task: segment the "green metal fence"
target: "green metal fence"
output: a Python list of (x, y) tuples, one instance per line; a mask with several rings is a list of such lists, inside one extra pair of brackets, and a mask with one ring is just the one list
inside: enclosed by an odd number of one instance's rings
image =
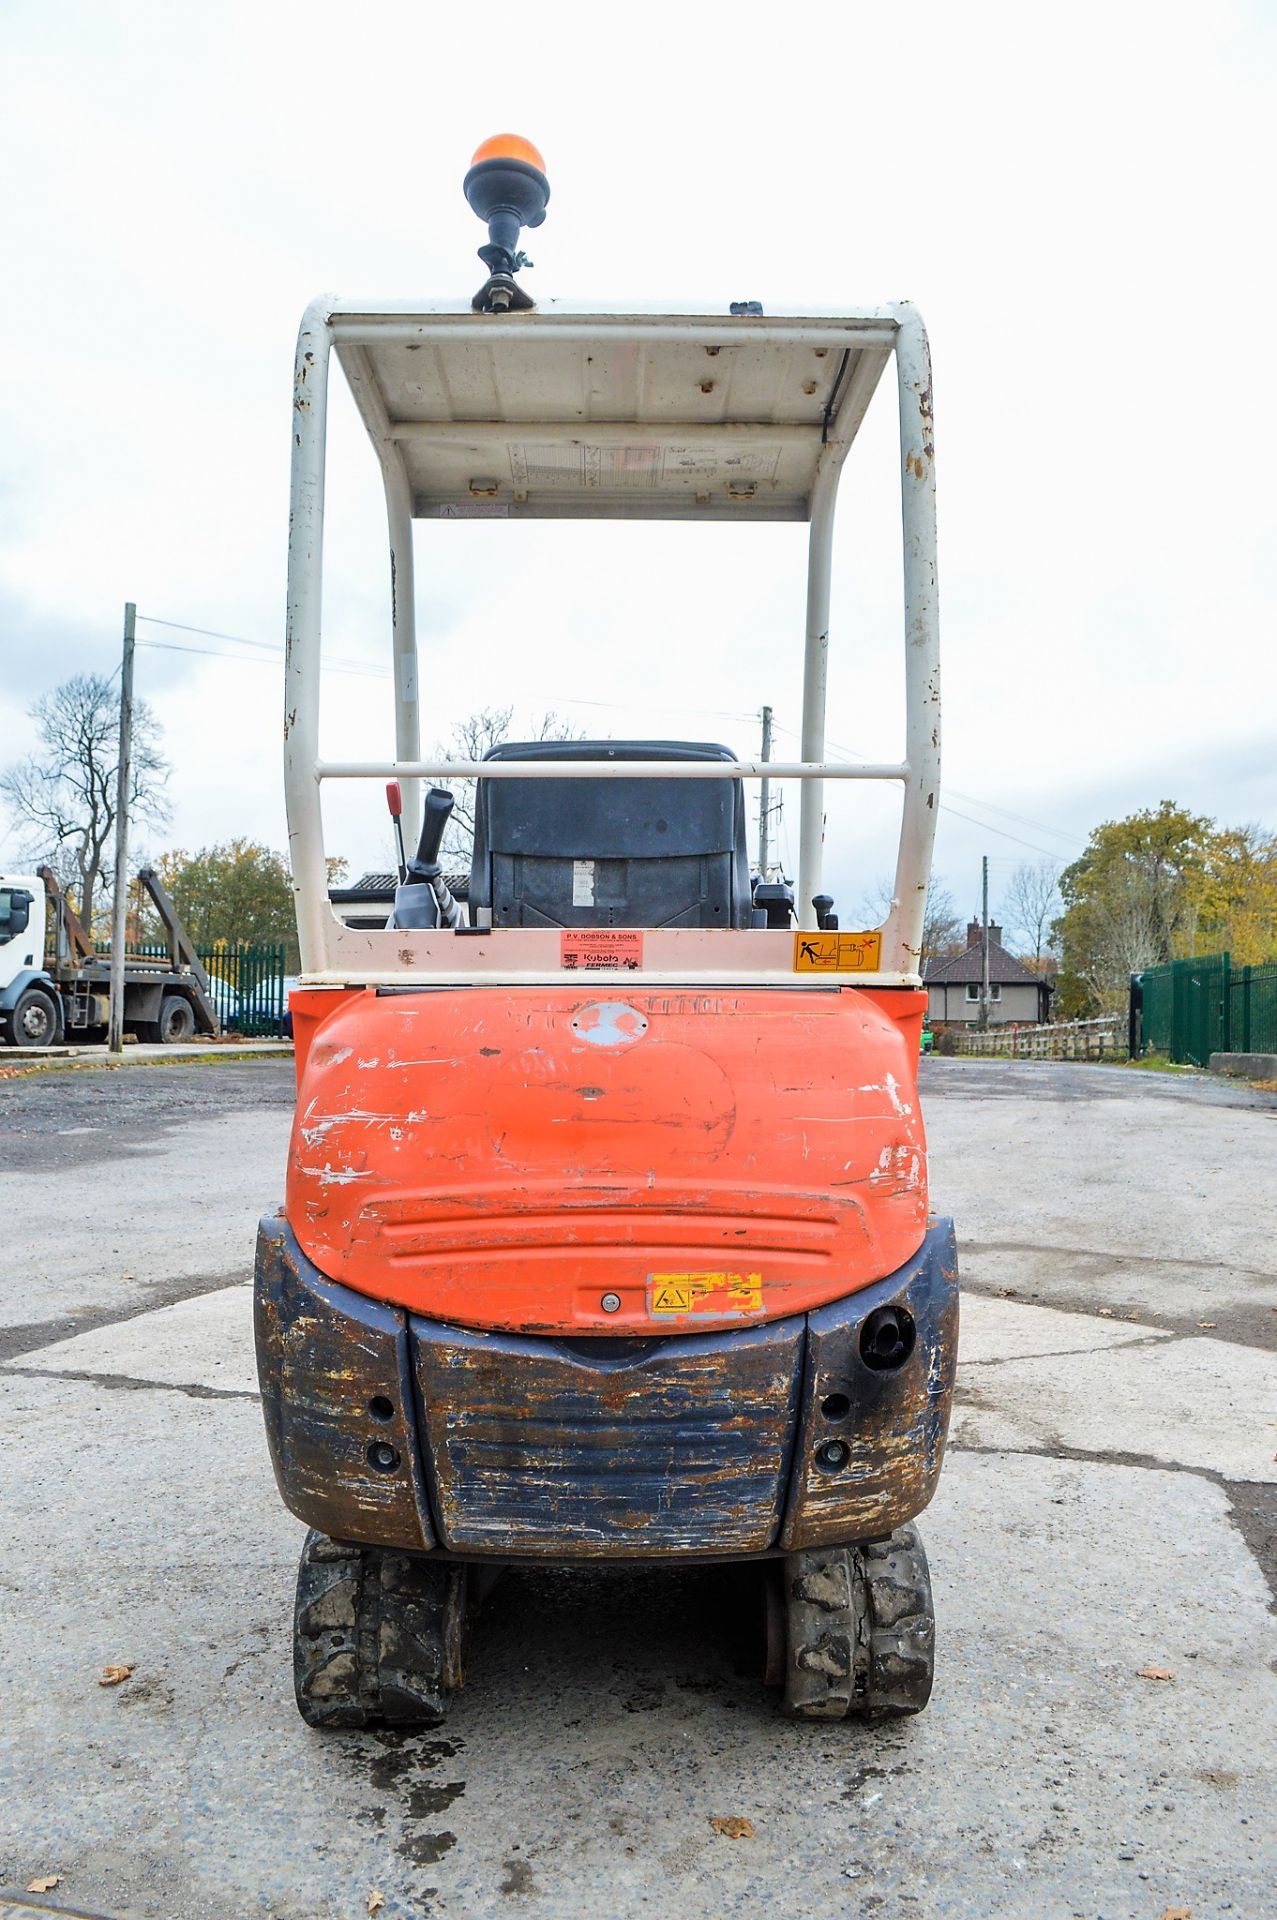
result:
[[(195, 951), (209, 978), (211, 995), (222, 1031), (258, 1037), (282, 1035), (286, 1005), (285, 982), (285, 947), (281, 944), (258, 945), (198, 945)], [(140, 958), (168, 958), (168, 947), (162, 944), (129, 945), (129, 956)]]
[(1206, 1066), (1212, 1052), (1277, 1053), (1277, 963), (1234, 968), (1227, 953), (1177, 961), (1145, 971), (1140, 978), (1143, 990), (1142, 1051), (1156, 1051), (1179, 1063)]
[(196, 949), (208, 975), (221, 1028), (250, 1036), (282, 1035), (285, 1010), (285, 949), (283, 944)]

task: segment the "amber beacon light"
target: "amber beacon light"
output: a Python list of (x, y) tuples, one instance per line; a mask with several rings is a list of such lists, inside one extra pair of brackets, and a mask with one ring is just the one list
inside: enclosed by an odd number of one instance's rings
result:
[(477, 148), (464, 181), (464, 192), (470, 207), (488, 226), (488, 244), (477, 249), (489, 272), (489, 278), (472, 302), (477, 311), (505, 312), (530, 308), (533, 302), (513, 278), (520, 269), (534, 264), (518, 249), (522, 228), (538, 228), (544, 221), (550, 190), (542, 155), (533, 144), (520, 136), (507, 133), (490, 137)]

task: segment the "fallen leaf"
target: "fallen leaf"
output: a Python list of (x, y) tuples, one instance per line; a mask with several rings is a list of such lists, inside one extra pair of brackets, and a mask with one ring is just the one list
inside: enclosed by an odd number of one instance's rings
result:
[(384, 1896), (380, 1890), (374, 1889), (368, 1896), (366, 1905), (369, 1915), (376, 1915), (385, 1905)]
[(113, 1687), (119, 1685), (128, 1679), (134, 1670), (134, 1665), (130, 1664), (110, 1664), (105, 1667), (98, 1681), (100, 1687)]
[(1160, 1920), (1192, 1920), (1192, 1909), (1185, 1907), (1178, 1907), (1174, 1908), (1166, 1907)]
[(1115, 1309), (1108, 1307), (1101, 1307), (1097, 1310), (1100, 1317), (1115, 1317)]
[(1156, 1681), (1165, 1682), (1173, 1681), (1174, 1675), (1172, 1671), (1163, 1667), (1150, 1665), (1138, 1671), (1138, 1677)]
[(1215, 1321), (1203, 1320), (1195, 1323), (1197, 1328), (1206, 1330), (1213, 1329), (1218, 1325)]
[(712, 1816), (709, 1823), (716, 1832), (731, 1839), (751, 1838), (755, 1836), (755, 1827), (750, 1819), (742, 1817)]
[(59, 1873), (35, 1878), (28, 1884), (26, 1890), (31, 1893), (46, 1893), (53, 1890), (60, 1882), (62, 1877)]

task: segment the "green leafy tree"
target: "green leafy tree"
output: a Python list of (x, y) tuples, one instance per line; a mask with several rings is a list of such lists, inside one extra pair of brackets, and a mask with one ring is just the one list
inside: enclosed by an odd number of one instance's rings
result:
[(1064, 910), (1052, 927), (1061, 950), (1061, 1013), (1117, 1010), (1125, 1003), (1130, 973), (1196, 950), (1200, 927), (1215, 898), (1220, 839), (1212, 821), (1164, 801), (1157, 807), (1096, 827), (1083, 854), (1060, 874), (1059, 888)]
[(1277, 956), (1277, 837), (1253, 824), (1219, 832), (1215, 837), (1197, 928), (1196, 952), (1229, 952), (1234, 965), (1255, 965)]
[(242, 837), (191, 854), (174, 849), (153, 862), (192, 940), (198, 945), (284, 943), (289, 967), (296, 968), (294, 897), (288, 864), (281, 854)]

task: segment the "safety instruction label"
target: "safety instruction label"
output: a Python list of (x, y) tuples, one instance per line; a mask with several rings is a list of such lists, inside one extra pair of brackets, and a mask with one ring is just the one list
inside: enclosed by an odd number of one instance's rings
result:
[(648, 1274), (648, 1312), (655, 1316), (715, 1316), (759, 1313), (763, 1310), (761, 1273), (745, 1274), (721, 1271)]
[(874, 972), (879, 970), (881, 955), (881, 930), (864, 932), (801, 932), (794, 935), (794, 951), (793, 968), (794, 972)]
[(606, 969), (640, 970), (643, 960), (643, 932), (632, 929), (572, 929), (561, 932), (561, 966), (564, 970), (579, 971)]

